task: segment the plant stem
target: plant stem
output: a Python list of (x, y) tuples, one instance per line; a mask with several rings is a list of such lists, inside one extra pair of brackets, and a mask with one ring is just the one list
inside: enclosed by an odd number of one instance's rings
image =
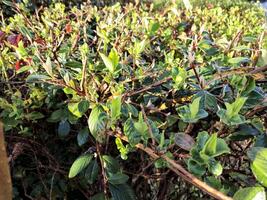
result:
[(103, 189), (105, 197), (106, 200), (108, 200), (108, 196), (107, 183), (107, 179), (105, 171), (104, 165), (101, 154), (101, 150), (98, 142), (96, 142), (96, 146), (97, 154), (99, 158), (101, 166), (102, 175), (103, 179)]
[[(188, 182), (192, 184), (216, 199), (221, 200), (232, 200), (232, 198), (227, 196), (221, 192), (213, 188), (190, 173), (184, 168), (179, 164), (165, 155), (160, 155), (156, 153), (152, 149), (148, 147), (144, 147), (144, 145), (139, 143), (135, 146), (135, 147), (145, 152), (152, 158), (156, 160), (157, 159), (161, 158), (165, 160), (169, 165), (169, 168), (178, 175)], [(115, 134), (111, 132), (109, 134), (119, 138), (123, 140), (128, 142), (128, 141), (127, 137), (123, 136), (119, 135), (121, 134), (117, 134), (113, 135)]]

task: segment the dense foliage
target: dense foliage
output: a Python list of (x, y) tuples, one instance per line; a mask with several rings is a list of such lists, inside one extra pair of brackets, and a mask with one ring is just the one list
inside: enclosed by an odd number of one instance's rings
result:
[[(7, 18), (2, 14), (0, 34), (0, 95), (0, 117), (4, 124), (13, 182), (14, 199), (104, 199), (104, 196), (116, 199), (204, 199), (217, 196), (206, 188), (210, 186), (216, 189), (218, 194), (230, 196), (237, 200), (265, 199), (265, 192), (267, 185), (267, 139), (266, 98), (267, 42), (265, 38), (265, 20), (263, 11), (256, 5), (226, 0), (220, 3), (203, 1), (190, 4), (186, 0), (183, 4), (171, 2), (167, 4), (162, 2), (105, 6), (101, 9), (90, 4), (66, 8), (64, 4), (56, 3), (32, 12), (27, 3), (16, 4), (4, 1), (5, 6), (11, 7), (15, 15)], [(200, 182), (196, 182), (189, 177), (198, 178)], [(191, 183), (200, 188), (192, 187)]]

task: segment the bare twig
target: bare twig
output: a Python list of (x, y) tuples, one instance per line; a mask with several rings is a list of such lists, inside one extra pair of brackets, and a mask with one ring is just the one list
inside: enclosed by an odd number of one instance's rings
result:
[(124, 98), (132, 96), (138, 94), (145, 92), (149, 90), (153, 89), (153, 88), (163, 84), (164, 83), (165, 83), (171, 80), (172, 78), (173, 77), (170, 77), (166, 78), (162, 80), (156, 82), (150, 85), (144, 87), (140, 89), (128, 92), (124, 94), (123, 95), (122, 97)]
[[(156, 160), (157, 159), (161, 158), (165, 160), (169, 165), (169, 168), (178, 175), (188, 182), (194, 185), (203, 191), (207, 193), (211, 196), (217, 199), (222, 200), (232, 200), (232, 198), (227, 196), (221, 192), (211, 187), (205, 183), (194, 176), (186, 170), (180, 165), (173, 160), (168, 157), (169, 156), (163, 155), (159, 155), (152, 150), (151, 148), (147, 147), (140, 143), (136, 145), (137, 148), (145, 152), (152, 158)], [(126, 137), (119, 134), (114, 134), (110, 132), (110, 134), (123, 140), (128, 142), (128, 140)]]

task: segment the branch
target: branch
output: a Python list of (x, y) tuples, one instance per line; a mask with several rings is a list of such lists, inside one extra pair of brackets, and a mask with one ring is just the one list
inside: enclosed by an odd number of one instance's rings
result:
[[(211, 196), (219, 200), (232, 200), (232, 198), (227, 196), (221, 192), (213, 188), (190, 173), (180, 165), (165, 155), (159, 155), (152, 150), (151, 148), (147, 147), (146, 147), (142, 144), (138, 143), (135, 147), (147, 153), (151, 158), (156, 159), (162, 158), (163, 159), (169, 164), (169, 168), (178, 175), (188, 182), (192, 184), (197, 187), (203, 191), (207, 193)], [(128, 138), (119, 134), (115, 134), (111, 132), (108, 132), (108, 134), (119, 138), (127, 142), (128, 142)]]
[(173, 77), (168, 77), (168, 78), (158, 81), (150, 85), (144, 87), (140, 89), (132, 91), (129, 92), (124, 94), (123, 97), (123, 98), (132, 96), (138, 94), (145, 92), (157, 86), (162, 85), (162, 84), (167, 82), (171, 80), (172, 78)]

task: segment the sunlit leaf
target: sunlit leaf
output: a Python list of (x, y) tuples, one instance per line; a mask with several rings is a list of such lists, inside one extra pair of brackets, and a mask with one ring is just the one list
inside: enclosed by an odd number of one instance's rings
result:
[(71, 178), (75, 177), (78, 174), (84, 169), (86, 168), (91, 161), (91, 160), (93, 157), (94, 156), (90, 154), (87, 154), (83, 155), (76, 159), (73, 163), (70, 169), (68, 177)]

